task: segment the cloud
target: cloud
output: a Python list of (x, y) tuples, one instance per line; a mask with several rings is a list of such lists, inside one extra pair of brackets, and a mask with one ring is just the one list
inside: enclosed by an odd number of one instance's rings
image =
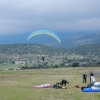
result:
[(95, 31), (97, 30), (100, 31), (100, 12), (99, 8), (100, 0), (0, 0), (0, 34), (16, 34), (25, 33), (29, 33), (36, 30), (43, 29), (48, 29), (52, 31), (60, 32), (73, 31)]

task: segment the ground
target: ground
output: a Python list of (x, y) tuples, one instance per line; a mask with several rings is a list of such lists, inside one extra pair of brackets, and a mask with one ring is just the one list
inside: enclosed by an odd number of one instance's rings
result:
[[(89, 85), (89, 75), (90, 71), (94, 71), (93, 72), (97, 81), (100, 81), (100, 76), (99, 67), (91, 68), (84, 68), (80, 67), (82, 68), (65, 68), (51, 69), (47, 69), (23, 70), (19, 70), (13, 71), (15, 70), (7, 71), (0, 71), (0, 100), (100, 100), (100, 92), (98, 93), (86, 93), (82, 92), (80, 88), (73, 88), (73, 86), (78, 85), (81, 87), (83, 86), (87, 86), (88, 83)], [(67, 85), (67, 89), (56, 89), (52, 88), (40, 89), (33, 88), (33, 86), (38, 85), (45, 84), (49, 84), (53, 85), (57, 83), (55, 82), (59, 82), (63, 79), (65, 79), (70, 83), (68, 84)], [(87, 74), (87, 83), (82, 83), (82, 74), (85, 73)]]

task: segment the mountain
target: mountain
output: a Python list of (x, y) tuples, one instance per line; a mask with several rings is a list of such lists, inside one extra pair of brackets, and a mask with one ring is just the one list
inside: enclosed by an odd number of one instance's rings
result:
[[(19, 34), (8, 34), (0, 35), (0, 45), (1, 45), (5, 44), (3, 45), (8, 44), (17, 44), (21, 43), (19, 44), (26, 43), (30, 43), (39, 44), (54, 45), (57, 43), (58, 46), (58, 41), (54, 38), (52, 36), (44, 35), (46, 34), (38, 35), (33, 37), (28, 41), (27, 42), (27, 37), (28, 37), (30, 33), (21, 33)], [(84, 34), (89, 34), (84, 32), (83, 33), (81, 32), (82, 33), (77, 33), (73, 32), (75, 33), (65, 32), (58, 32), (60, 33), (56, 32), (55, 33), (60, 37), (61, 41), (66, 39), (66, 37), (69, 38), (75, 36), (82, 36)]]
[(100, 57), (100, 43), (98, 44), (92, 44), (84, 45), (71, 49), (69, 49), (70, 53), (73, 54), (78, 55), (89, 56), (96, 57)]
[(31, 44), (14, 44), (4, 45), (0, 45), (0, 54), (1, 56), (8, 55), (6, 56), (17, 55), (21, 55), (34, 54), (38, 55), (39, 53), (39, 55), (44, 54), (53, 53), (54, 51), (54, 49), (48, 46), (43, 45), (39, 44), (33, 44), (29, 43)]
[(27, 44), (32, 43), (37, 44), (41, 44), (56, 48), (72, 48), (80, 46), (87, 44), (95, 44), (100, 43), (100, 33), (96, 34), (82, 33), (78, 34), (80, 33), (70, 33), (66, 32), (68, 33), (58, 33), (59, 38), (60, 36), (61, 42), (62, 43), (60, 43), (54, 38), (50, 36), (45, 35), (41, 35), (35, 36), (28, 41), (27, 42), (27, 38), (29, 34), (25, 33), (26, 34), (20, 34), (4, 35), (0, 35), (0, 45), (11, 44), (20, 44), (24, 43)]
[(96, 44), (100, 43), (100, 34), (99, 33), (97, 34), (90, 34), (82, 36), (74, 36), (67, 38), (63, 40), (62, 41), (60, 44), (56, 42), (51, 42), (53, 43), (47, 45), (57, 48), (73, 48), (78, 47), (83, 45), (92, 44)]
[(4, 45), (0, 45), (0, 54), (1, 58), (6, 56), (10, 56), (10, 58), (12, 54), (14, 56), (21, 55), (19, 56), (26, 55), (34, 54), (37, 55), (50, 55), (54, 56), (56, 54), (63, 54), (68, 53), (72, 55), (74, 54), (77, 55), (90, 56), (88, 55), (96, 56), (100, 56), (100, 43), (96, 44), (92, 44), (84, 45), (78, 47), (66, 49), (66, 48), (61, 49), (53, 48), (49, 46), (38, 44), (33, 44), (29, 43), (31, 44), (14, 44)]

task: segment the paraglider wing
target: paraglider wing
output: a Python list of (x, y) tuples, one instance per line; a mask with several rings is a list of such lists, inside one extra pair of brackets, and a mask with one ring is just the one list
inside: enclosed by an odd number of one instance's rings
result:
[(59, 41), (60, 44), (61, 42), (61, 41), (58, 35), (51, 31), (47, 30), (39, 30), (37, 31), (36, 31), (32, 33), (28, 36), (27, 41), (34, 36), (41, 34), (46, 34), (55, 38), (55, 39)]

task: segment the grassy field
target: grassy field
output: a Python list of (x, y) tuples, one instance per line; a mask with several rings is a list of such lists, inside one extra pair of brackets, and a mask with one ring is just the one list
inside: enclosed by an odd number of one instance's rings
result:
[[(98, 93), (86, 93), (82, 92), (80, 88), (74, 88), (72, 87), (76, 85), (83, 86), (87, 86), (87, 85), (89, 82), (89, 72), (92, 71), (94, 72), (96, 80), (99, 81), (100, 81), (100, 72), (99, 70), (100, 68), (94, 67), (96, 68), (66, 68), (52, 69), (48, 69), (30, 70), (19, 70), (13, 71), (15, 70), (7, 71), (0, 71), (0, 100), (100, 100), (100, 92)], [(33, 88), (33, 86), (37, 85), (46, 84), (51, 84), (53, 85), (57, 83), (55, 82), (59, 82), (63, 79), (67, 79), (65, 80), (69, 81), (69, 84), (67, 84), (67, 89), (56, 89), (52, 88), (40, 89)], [(82, 83), (82, 75), (83, 73), (87, 73), (88, 75), (87, 79), (87, 83)]]

